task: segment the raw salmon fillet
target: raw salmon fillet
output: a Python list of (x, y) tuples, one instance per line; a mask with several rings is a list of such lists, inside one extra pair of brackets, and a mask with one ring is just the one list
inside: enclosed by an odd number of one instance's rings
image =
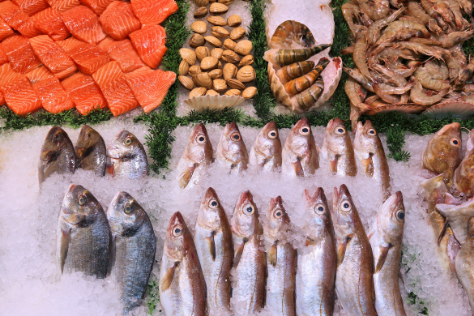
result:
[(167, 49), (164, 45), (166, 36), (165, 29), (159, 25), (154, 25), (148, 26), (140, 30), (134, 32), (129, 35), (130, 39), (138, 54), (141, 58), (149, 67), (154, 68), (158, 67)]
[(131, 0), (131, 3), (134, 14), (136, 15), (143, 25), (152, 25), (161, 23), (169, 16), (178, 10), (178, 6), (174, 0)]
[(127, 82), (132, 90), (135, 97), (146, 113), (148, 113), (160, 106), (166, 95), (170, 87), (176, 81), (176, 73), (169, 71), (163, 71), (159, 69), (154, 71), (147, 67), (143, 67), (125, 75)]
[(53, 40), (57, 41), (66, 39), (70, 34), (70, 33), (63, 21), (60, 13), (52, 8), (48, 8), (39, 12), (32, 17), (33, 20), (38, 29), (45, 34), (49, 35)]
[(26, 13), (22, 12), (20, 8), (11, 1), (0, 2), (0, 16), (6, 23), (9, 26), (15, 30), (19, 31), (22, 35), (30, 37), (42, 34), (36, 27), (33, 22)]
[(67, 11), (62, 13), (62, 17), (64, 22), (66, 26), (73, 36), (80, 40), (93, 44), (96, 44), (105, 38), (106, 36), (101, 27), (99, 23), (97, 15), (93, 11), (87, 7), (82, 5), (79, 5)]
[(80, 5), (80, 1), (78, 0), (46, 0), (50, 6), (54, 9), (59, 12), (64, 12), (76, 6)]
[(98, 107), (102, 109), (106, 107), (107, 103), (99, 87), (95, 82), (92, 77), (85, 75), (81, 73), (77, 73), (66, 79), (61, 82), (64, 88), (74, 102), (78, 111), (83, 115), (87, 115), (90, 111)]
[(49, 7), (48, 3), (44, 0), (12, 0), (13, 3), (20, 7), (21, 10), (28, 15), (31, 16)]
[(75, 105), (69, 95), (64, 89), (59, 80), (55, 77), (50, 77), (33, 84), (33, 88), (36, 93), (40, 98), (42, 103), (43, 108), (49, 112), (56, 114), (70, 109), (74, 107)]
[(4, 50), (2, 45), (0, 43), (0, 65), (2, 65), (9, 62), (8, 58)]
[(33, 85), (38, 82), (42, 81), (49, 78), (53, 78), (55, 77), (45, 66), (41, 66), (27, 73), (26, 76), (32, 85)]
[(92, 9), (96, 14), (100, 16), (106, 9), (109, 4), (115, 0), (80, 0), (81, 4), (82, 4)]
[(77, 69), (73, 61), (58, 44), (55, 43), (49, 36), (45, 35), (41, 35), (29, 39), (34, 51), (39, 59), (57, 78), (62, 79), (74, 73)]
[(37, 58), (27, 37), (18, 35), (14, 35), (2, 41), (2, 46), (7, 56), (13, 70), (20, 73), (24, 74), (40, 66), (41, 62)]
[(8, 24), (0, 17), (0, 41), (14, 34), (14, 32)]
[(100, 17), (99, 20), (105, 33), (111, 37), (116, 40), (122, 40), (126, 38), (131, 33), (141, 28), (141, 23), (135, 16), (132, 11), (130, 3), (119, 1), (113, 1), (107, 8)]
[(138, 107), (138, 103), (134, 96), (132, 91), (128, 85), (125, 76), (121, 70), (118, 63), (113, 60), (99, 69), (93, 76), (94, 80), (99, 86), (108, 104), (110, 110), (114, 116), (117, 116)]
[(121, 69), (124, 73), (130, 72), (145, 66), (145, 65), (138, 55), (129, 39), (127, 39), (120, 41), (115, 41), (109, 37), (108, 37), (99, 43), (99, 47), (106, 52), (111, 60), (118, 62)]
[(36, 26), (32, 18), (28, 18), (28, 20), (19, 26), (18, 26), (17, 30), (24, 36), (29, 38), (43, 34)]
[(5, 105), (6, 103), (5, 99), (2, 92), (0, 92), (0, 105)]
[(64, 50), (69, 57), (76, 63), (78, 69), (82, 72), (86, 74), (91, 75), (97, 71), (101, 67), (110, 61), (108, 55), (96, 45), (91, 44), (80, 41), (73, 38), (68, 39), (57, 43), (64, 49)]
[(28, 80), (26, 76), (16, 72), (11, 67), (9, 63), (0, 66), (0, 91), (3, 95), (8, 106), (13, 112), (19, 115), (24, 115), (35, 111), (41, 108), (41, 101), (36, 94), (31, 84)]

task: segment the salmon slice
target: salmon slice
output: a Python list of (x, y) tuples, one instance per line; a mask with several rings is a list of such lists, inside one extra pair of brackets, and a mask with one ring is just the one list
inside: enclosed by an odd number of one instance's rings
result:
[(141, 28), (141, 23), (135, 16), (132, 11), (130, 3), (119, 1), (113, 1), (107, 8), (100, 17), (99, 20), (105, 33), (111, 37), (116, 40), (122, 40), (126, 38), (131, 33)]
[(99, 23), (97, 15), (93, 11), (87, 7), (82, 5), (79, 5), (67, 11), (62, 13), (62, 17), (64, 22), (66, 26), (73, 36), (80, 40), (93, 44), (96, 44), (105, 38), (106, 36), (101, 27)]
[(100, 16), (106, 9), (109, 4), (115, 0), (80, 0), (81, 4), (82, 4), (92, 9), (96, 14)]
[(0, 66), (0, 91), (3, 95), (8, 106), (13, 112), (19, 115), (23, 115), (34, 112), (41, 108), (41, 101), (36, 94), (31, 84), (28, 80), (26, 76), (14, 71), (9, 63)]
[(111, 61), (99, 69), (93, 76), (93, 78), (100, 88), (108, 104), (110, 110), (114, 116), (117, 116), (138, 107), (138, 103), (134, 96), (132, 91), (128, 85), (125, 76), (121, 70), (118, 63), (114, 61)]
[(29, 38), (43, 34), (36, 26), (32, 18), (28, 18), (28, 20), (19, 26), (17, 29), (22, 35)]
[(0, 41), (14, 34), (14, 32), (8, 24), (0, 17)]
[(91, 76), (88, 76), (81, 73), (77, 73), (60, 82), (64, 88), (74, 102), (79, 113), (83, 115), (87, 115), (91, 110), (98, 108), (102, 109), (106, 107), (107, 103), (99, 87), (95, 82)]
[(40, 66), (41, 62), (37, 58), (27, 37), (18, 35), (14, 35), (2, 41), (2, 46), (7, 56), (13, 70), (20, 73), (24, 74)]
[(4, 96), (2, 92), (0, 92), (0, 105), (5, 105), (6, 103)]
[(18, 6), (25, 13), (30, 16), (31, 16), (49, 7), (48, 3), (44, 0), (12, 0), (12, 2)]
[(141, 58), (149, 67), (153, 68), (157, 68), (161, 62), (163, 56), (166, 52), (165, 41), (166, 36), (165, 29), (159, 25), (154, 25), (148, 26), (140, 30), (134, 32), (129, 35), (130, 39), (138, 54)]
[(82, 42), (73, 38), (70, 38), (66, 40), (58, 43), (64, 50), (68, 56), (70, 56), (76, 64), (78, 69), (82, 72), (86, 74), (91, 75), (97, 71), (101, 67), (106, 64), (110, 61), (108, 55), (96, 45), (91, 44)]
[(19, 31), (23, 35), (29, 37), (38, 35), (42, 34), (36, 27), (27, 14), (21, 11), (20, 7), (19, 7), (10, 1), (0, 2), (0, 16), (6, 23), (9, 26), (15, 30)]
[(164, 99), (169, 89), (176, 79), (176, 73), (169, 71), (163, 71), (159, 69), (154, 71), (147, 67), (143, 67), (125, 75), (127, 82), (132, 90), (135, 97), (146, 113), (148, 113), (160, 106)]
[(27, 73), (26, 76), (32, 85), (33, 85), (38, 82), (42, 81), (49, 78), (53, 78), (55, 77), (45, 66), (41, 66)]
[(62, 79), (74, 73), (77, 69), (73, 61), (58, 44), (55, 43), (48, 35), (42, 35), (29, 39), (34, 51), (39, 59), (57, 78)]
[(2, 45), (0, 43), (0, 65), (2, 65), (9, 62), (8, 58), (4, 50)]
[(59, 12), (52, 8), (48, 8), (35, 14), (32, 18), (36, 26), (39, 30), (45, 34), (49, 35), (53, 40), (57, 41), (66, 39), (70, 34), (69, 30), (66, 27)]
[(138, 55), (129, 39), (127, 39), (120, 41), (115, 41), (109, 37), (108, 37), (99, 44), (100, 48), (106, 52), (111, 60), (118, 62), (121, 69), (124, 73), (128, 73), (135, 70), (145, 66), (145, 65)]
[(159, 24), (163, 22), (166, 18), (178, 10), (178, 6), (174, 0), (131, 0), (131, 3), (134, 14), (136, 15), (143, 25), (150, 25)]
[(33, 88), (41, 100), (43, 108), (49, 112), (56, 114), (75, 107), (75, 105), (69, 95), (64, 89), (59, 80), (55, 77), (50, 77), (33, 84)]
[(46, 0), (50, 6), (54, 9), (59, 12), (64, 12), (77, 6), (80, 5), (80, 1), (78, 0)]

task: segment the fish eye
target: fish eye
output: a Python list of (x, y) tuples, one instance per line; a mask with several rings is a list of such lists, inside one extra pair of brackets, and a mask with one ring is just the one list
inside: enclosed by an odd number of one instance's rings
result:
[(197, 142), (201, 144), (205, 143), (206, 141), (206, 137), (202, 135), (201, 135), (197, 138)]
[(182, 235), (183, 231), (183, 230), (182, 226), (179, 225), (177, 226), (173, 229), (173, 235), (176, 237), (178, 237)]
[(311, 132), (310, 131), (309, 127), (302, 127), (299, 131), (300, 134), (303, 135), (307, 135)]
[(345, 134), (346, 132), (345, 128), (341, 127), (337, 127), (339, 128), (336, 128), (335, 132), (336, 134), (341, 135)]
[(209, 207), (214, 209), (218, 207), (219, 205), (219, 204), (215, 199), (211, 199), (213, 200), (210, 200), (208, 206), (209, 204)]
[(79, 196), (78, 200), (78, 204), (81, 206), (85, 205), (87, 201), (87, 196), (84, 194), (83, 194)]
[(454, 138), (450, 140), (451, 145), (456, 146), (454, 147), (458, 147), (460, 145), (460, 141), (456, 138)]
[(282, 217), (284, 216), (282, 215), (284, 215), (282, 210), (280, 209), (279, 209), (275, 211), (274, 216), (274, 217), (278, 219)]
[(254, 213), (255, 209), (253, 205), (250, 205), (246, 206), (244, 210), (247, 215), (252, 215)]
[(315, 208), (315, 212), (319, 214), (323, 214), (325, 212), (326, 208), (324, 205), (321, 204), (319, 205)]
[(273, 130), (268, 133), (268, 137), (272, 139), (276, 138), (278, 136), (277, 131)]
[(342, 204), (342, 210), (348, 212), (346, 211), (350, 211), (352, 206), (350, 202), (346, 201)]
[(127, 145), (130, 145), (132, 142), (132, 140), (129, 136), (125, 141), (126, 146)]
[(240, 133), (236, 132), (231, 135), (231, 139), (234, 141), (236, 141), (236, 142), (241, 140), (241, 136)]
[(376, 133), (375, 129), (369, 129), (368, 132), (369, 135), (375, 136), (376, 134)]
[(405, 216), (405, 214), (403, 210), (398, 210), (396, 214), (397, 219), (401, 221), (403, 221)]
[(124, 208), (124, 212), (127, 214), (128, 214), (132, 213), (134, 209), (133, 206), (132, 202), (127, 202), (129, 203), (125, 204)]

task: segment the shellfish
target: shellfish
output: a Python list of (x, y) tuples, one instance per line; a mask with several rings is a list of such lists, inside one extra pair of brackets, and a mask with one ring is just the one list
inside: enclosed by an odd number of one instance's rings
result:
[(293, 47), (295, 43), (304, 47), (310, 47), (315, 46), (316, 42), (311, 32), (307, 26), (301, 23), (291, 20), (287, 20), (279, 25), (276, 29), (271, 39), (269, 44), (271, 48), (284, 48)]

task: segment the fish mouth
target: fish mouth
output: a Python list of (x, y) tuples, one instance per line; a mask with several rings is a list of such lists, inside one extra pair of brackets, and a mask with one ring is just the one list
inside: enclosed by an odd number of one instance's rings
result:
[(395, 203), (398, 205), (403, 203), (403, 196), (401, 191), (397, 191), (395, 194), (396, 198), (395, 196)]
[(306, 117), (305, 117), (301, 119), (295, 124), (294, 129), (299, 129), (304, 126), (308, 126), (308, 127), (310, 126), (309, 121)]
[(337, 116), (334, 120), (330, 120), (332, 121), (334, 125), (343, 125), (343, 121), (339, 118)]
[(200, 123), (194, 127), (194, 133), (197, 134), (202, 133), (206, 135), (207, 135), (207, 131), (203, 123)]
[(250, 191), (248, 190), (243, 192), (242, 192), (239, 198), (237, 205), (240, 206), (247, 202), (253, 202), (253, 197)]
[(213, 198), (217, 199), (217, 194), (215, 190), (211, 187), (209, 187), (206, 191), (203, 202), (206, 203), (208, 202), (210, 198)]
[(273, 121), (271, 121), (267, 123), (264, 128), (266, 130), (270, 130), (277, 129), (277, 126), (275, 122)]
[(443, 135), (448, 133), (452, 130), (453, 130), (458, 133), (460, 133), (460, 127), (461, 129), (460, 123), (456, 122), (452, 122), (454, 123), (448, 124), (446, 125), (441, 128), (435, 135)]
[(278, 207), (281, 208), (282, 208), (283, 201), (281, 197), (282, 196), (277, 196), (279, 197), (273, 198), (271, 199), (270, 204), (269, 210), (271, 211), (272, 210)]

